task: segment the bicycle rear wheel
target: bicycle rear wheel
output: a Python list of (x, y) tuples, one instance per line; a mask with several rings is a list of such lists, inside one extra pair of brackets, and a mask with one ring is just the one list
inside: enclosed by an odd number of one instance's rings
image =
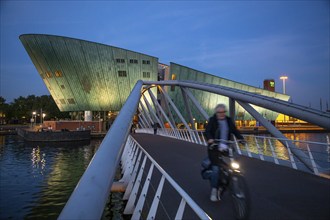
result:
[(249, 195), (248, 188), (243, 177), (239, 175), (236, 175), (232, 177), (231, 182), (231, 188), (233, 207), (235, 218), (239, 220), (248, 219), (249, 213)]

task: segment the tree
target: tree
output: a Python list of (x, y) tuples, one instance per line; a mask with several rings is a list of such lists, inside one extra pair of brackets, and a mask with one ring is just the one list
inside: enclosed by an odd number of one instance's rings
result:
[(37, 115), (36, 119), (40, 122), (41, 121), (42, 113), (46, 113), (45, 120), (55, 119), (54, 120), (62, 118), (69, 118), (69, 112), (60, 112), (56, 104), (53, 99), (50, 95), (44, 95), (39, 97), (34, 95), (30, 95), (26, 97), (21, 96), (15, 99), (13, 103), (7, 104), (5, 102), (6, 100), (2, 97), (0, 97), (0, 112), (4, 113), (0, 115), (5, 115), (3, 120), (6, 120), (10, 123), (29, 123), (33, 112), (36, 112)]

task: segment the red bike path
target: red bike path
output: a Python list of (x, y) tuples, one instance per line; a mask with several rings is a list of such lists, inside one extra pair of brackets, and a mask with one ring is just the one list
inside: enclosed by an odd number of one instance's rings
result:
[[(293, 220), (306, 220), (311, 219), (319, 220), (323, 219), (330, 220), (330, 180), (310, 174), (256, 159), (240, 156), (239, 160), (245, 179), (249, 189), (250, 199), (250, 212), (249, 219), (254, 220), (280, 220), (284, 219)], [(201, 162), (207, 155), (205, 146), (156, 135), (142, 134), (134, 134), (133, 136), (139, 143), (157, 162), (190, 196), (212, 219), (222, 219), (229, 220), (234, 219), (232, 204), (230, 195), (227, 191), (219, 202), (213, 202), (209, 201), (210, 187), (208, 180), (203, 180), (200, 174), (201, 168)], [(161, 197), (170, 197), (169, 207), (177, 209), (178, 205), (171, 201), (172, 197), (174, 202), (174, 193), (166, 190)], [(184, 219), (198, 219), (188, 208), (184, 215)], [(175, 218), (166, 214), (167, 218)], [(162, 220), (164, 216), (158, 218)]]

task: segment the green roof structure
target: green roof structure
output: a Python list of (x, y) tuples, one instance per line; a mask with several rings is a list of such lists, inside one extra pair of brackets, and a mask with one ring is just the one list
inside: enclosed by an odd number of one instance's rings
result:
[(19, 37), (31, 59), (57, 105), (61, 111), (119, 111), (133, 88), (137, 80), (141, 79), (157, 81), (158, 62), (158, 58), (135, 52), (119, 48), (97, 43), (65, 37), (47, 35), (31, 34), (24, 34)]
[[(156, 81), (160, 79), (179, 80), (189, 80), (220, 85), (251, 92), (287, 101), (290, 96), (258, 88), (241, 83), (219, 77), (171, 62), (169, 67), (158, 62), (158, 58), (140, 53), (120, 48), (73, 38), (59, 36), (39, 34), (24, 34), (19, 37), (27, 52), (57, 105), (61, 111), (119, 111), (125, 102), (135, 84), (139, 80)], [(216, 104), (221, 103), (229, 104), (228, 98), (218, 95), (201, 91), (193, 91), (194, 95), (210, 116)], [(184, 107), (180, 89), (168, 88), (168, 93), (182, 111)], [(245, 120), (252, 119), (241, 107), (236, 104), (236, 110), (237, 120)], [(257, 107), (255, 109), (271, 120), (275, 120), (278, 114), (268, 110)], [(202, 121), (195, 109), (192, 109), (196, 116), (196, 120)], [(168, 69), (164, 75), (164, 67)]]

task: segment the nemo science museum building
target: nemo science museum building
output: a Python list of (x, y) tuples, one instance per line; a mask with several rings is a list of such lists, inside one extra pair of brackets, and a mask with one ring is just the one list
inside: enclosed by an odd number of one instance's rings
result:
[[(156, 81), (165, 80), (189, 80), (220, 85), (264, 95), (287, 101), (290, 96), (274, 92), (274, 81), (270, 80), (270, 89), (262, 89), (219, 77), (200, 71), (174, 63), (167, 65), (159, 63), (158, 58), (156, 57), (112, 46), (66, 37), (49, 35), (33, 34), (24, 34), (19, 37), (38, 72), (60, 110), (72, 112), (72, 118), (88, 121), (101, 119), (105, 123), (110, 120), (122, 107), (134, 86), (138, 80)], [(209, 115), (213, 114), (214, 107), (219, 103), (224, 103), (228, 105), (229, 99), (226, 97), (202, 91), (192, 90), (192, 93)], [(167, 91), (179, 109), (184, 107), (179, 89), (174, 87), (168, 87)], [(238, 105), (236, 107), (236, 121), (248, 121), (254, 119)], [(279, 114), (256, 106), (256, 110), (270, 120), (275, 121)], [(197, 122), (201, 123), (206, 122), (198, 114), (193, 112)]]

